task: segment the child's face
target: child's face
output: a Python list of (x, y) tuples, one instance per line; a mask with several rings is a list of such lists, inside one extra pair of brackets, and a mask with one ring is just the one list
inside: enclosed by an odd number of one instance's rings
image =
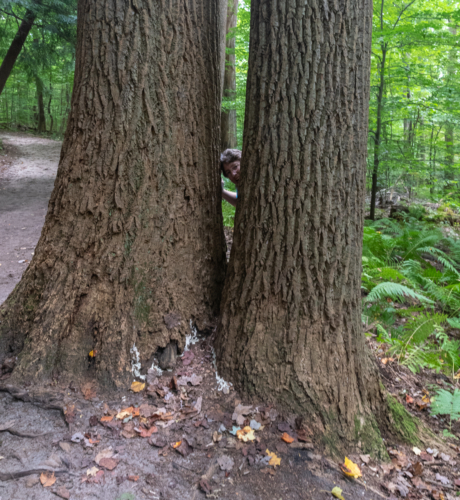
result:
[(237, 186), (238, 186), (239, 179), (240, 175), (240, 160), (235, 160), (234, 162), (230, 163), (225, 163), (223, 166), (225, 173), (226, 177), (233, 183)]

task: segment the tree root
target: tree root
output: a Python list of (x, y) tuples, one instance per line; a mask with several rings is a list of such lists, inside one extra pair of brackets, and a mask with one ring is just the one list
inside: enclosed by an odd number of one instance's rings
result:
[(55, 393), (44, 391), (40, 391), (40, 389), (33, 389), (29, 391), (10, 385), (0, 385), (0, 392), (6, 392), (16, 399), (21, 400), (25, 402), (30, 403), (45, 409), (58, 410), (64, 414), (64, 408), (63, 395), (59, 393)]
[(64, 469), (55, 470), (48, 468), (41, 467), (41, 468), (27, 470), (11, 472), (5, 472), (7, 473), (0, 472), (0, 481), (5, 481), (17, 479), (30, 475), (36, 474), (40, 474), (44, 472), (53, 472), (55, 476), (66, 474), (70, 472)]
[(51, 432), (46, 432), (38, 434), (34, 434), (24, 433), (20, 431), (18, 431), (12, 428), (12, 427), (15, 422), (14, 420), (9, 422), (5, 424), (0, 426), (0, 432), (8, 432), (13, 435), (20, 437), (27, 438), (35, 438), (39, 437), (44, 436), (50, 433)]

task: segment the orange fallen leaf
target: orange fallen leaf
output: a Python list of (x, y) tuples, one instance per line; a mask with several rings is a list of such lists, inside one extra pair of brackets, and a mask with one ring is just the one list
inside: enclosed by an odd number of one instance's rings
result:
[(173, 443), (173, 448), (175, 449), (179, 447), (181, 445), (182, 441), (180, 441), (176, 442), (174, 445)]
[(54, 474), (54, 472), (42, 472), (40, 476), (40, 480), (41, 484), (45, 487), (50, 487), (56, 482), (56, 478)]
[(99, 420), (102, 422), (108, 422), (112, 421), (114, 417), (112, 416), (104, 416)]
[(128, 475), (128, 480), (135, 482), (139, 479), (139, 475)]
[(92, 444), (97, 444), (101, 441), (100, 440), (89, 438), (89, 443)]
[(93, 358), (94, 357), (96, 356), (97, 352), (96, 350), (93, 350), (89, 352), (89, 357)]
[(281, 439), (285, 442), (289, 444), (293, 442), (294, 442), (294, 438), (293, 438), (286, 432), (284, 432), (281, 437)]
[(281, 460), (274, 452), (270, 452), (267, 448), (266, 451), (267, 455), (271, 457), (270, 462), (269, 460), (269, 465), (271, 465), (275, 467), (280, 465)]
[(411, 404), (414, 403), (414, 398), (407, 394), (406, 395), (406, 402), (407, 404)]
[(359, 477), (362, 477), (362, 474), (357, 464), (356, 464), (350, 460), (346, 457), (345, 458), (344, 464), (340, 466), (343, 473), (348, 477), (356, 479)]
[(385, 358), (381, 359), (382, 364), (386, 365), (389, 361), (390, 362), (394, 361), (394, 358)]

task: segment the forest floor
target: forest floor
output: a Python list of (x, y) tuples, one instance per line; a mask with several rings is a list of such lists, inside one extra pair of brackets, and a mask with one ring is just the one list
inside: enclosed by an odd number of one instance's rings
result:
[[(254, 405), (243, 400), (232, 387), (223, 388), (216, 374), (211, 338), (192, 338), (189, 349), (180, 357), (174, 371), (161, 374), (149, 371), (146, 390), (103, 393), (90, 384), (61, 386), (58, 381), (40, 390), (31, 385), (21, 388), (8, 387), (8, 377), (0, 379), (0, 500), (38, 500), (55, 498), (124, 500), (151, 499), (199, 499), (330, 500), (333, 487), (340, 487), (344, 500), (394, 498), (449, 500), (455, 498), (460, 478), (456, 462), (460, 449), (455, 444), (415, 448), (386, 440), (391, 463), (376, 462), (366, 455), (352, 454), (348, 457), (360, 465), (363, 475), (359, 482), (346, 479), (340, 471), (339, 461), (327, 456), (324, 449), (312, 440), (309, 432), (293, 415), (283, 415), (267, 404)], [(0, 304), (20, 279), (39, 238), (59, 158), (60, 142), (23, 134), (0, 132), (4, 147), (0, 154)], [(419, 416), (438, 434), (442, 426), (431, 418), (422, 401), (424, 388), (430, 383), (444, 384), (442, 378), (423, 372), (416, 377), (403, 367), (382, 360), (385, 356), (371, 338), (370, 343), (388, 390), (405, 405), (408, 411)], [(243, 441), (230, 433), (237, 425), (253, 427)], [(270, 457), (268, 451), (280, 459), (279, 465)], [(226, 229), (226, 236), (230, 241), (232, 232)]]

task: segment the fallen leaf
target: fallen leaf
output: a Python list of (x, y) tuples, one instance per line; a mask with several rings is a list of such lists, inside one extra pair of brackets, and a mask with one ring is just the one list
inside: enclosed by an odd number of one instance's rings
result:
[(220, 469), (224, 471), (229, 471), (233, 469), (234, 463), (233, 459), (226, 455), (223, 455), (217, 459), (217, 462), (220, 467)]
[(70, 424), (70, 423), (74, 423), (76, 418), (76, 410), (75, 405), (70, 405), (66, 407), (65, 406), (64, 413), (66, 422)]
[(69, 500), (70, 498), (70, 493), (63, 485), (56, 490), (55, 494), (59, 497), (65, 500)]
[(147, 404), (142, 404), (139, 408), (139, 415), (146, 418), (149, 418), (154, 415), (157, 410), (158, 409), (154, 406)]
[(72, 442), (79, 443), (85, 439), (84, 435), (80, 432), (76, 432), (78, 433), (73, 434), (71, 438), (71, 440)]
[(285, 442), (289, 444), (293, 442), (294, 442), (294, 438), (293, 438), (286, 432), (284, 432), (281, 437), (281, 439)]
[(291, 431), (291, 426), (286, 422), (280, 422), (277, 427), (280, 432), (287, 432)]
[(94, 460), (97, 465), (99, 465), (101, 460), (105, 458), (110, 458), (114, 455), (114, 451), (110, 448), (108, 448), (103, 450), (97, 454)]
[[(212, 492), (212, 488), (208, 480), (204, 478), (202, 478), (199, 483), (199, 485), (202, 491), (206, 494), (211, 494)], [(188, 350), (187, 352), (189, 352)]]
[(435, 479), (445, 485), (446, 485), (450, 484), (450, 480), (446, 477), (441, 475), (442, 474), (437, 473), (435, 477)]
[(131, 390), (136, 393), (142, 391), (145, 387), (145, 382), (141, 382), (135, 381), (131, 383)]
[(139, 478), (139, 475), (128, 475), (127, 479), (133, 482), (137, 482)]
[(157, 432), (158, 432), (158, 428), (154, 425), (153, 425), (148, 429), (142, 428), (139, 430), (138, 430), (140, 437), (144, 438), (148, 438), (153, 434)]
[(415, 454), (418, 456), (422, 455), (421, 454), (421, 450), (419, 448), (415, 447), (413, 447), (412, 450), (414, 453)]
[(102, 458), (99, 463), (99, 465), (110, 471), (111, 471), (118, 465), (119, 461), (112, 458)]
[(180, 446), (175, 447), (176, 451), (180, 453), (182, 456), (186, 457), (193, 452), (193, 448), (186, 439), (184, 439), (180, 442)]
[(406, 497), (408, 494), (410, 490), (411, 486), (409, 482), (403, 477), (402, 476), (398, 476), (395, 482), (395, 487), (399, 492), (402, 497)]
[(242, 442), (253, 441), (255, 440), (254, 430), (249, 426), (247, 426), (242, 429), (235, 432), (238, 439), (244, 441)]
[(92, 399), (96, 397), (96, 390), (93, 382), (89, 382), (85, 384), (81, 387), (81, 391), (85, 399), (88, 400)]
[(416, 462), (416, 463), (412, 465), (411, 470), (414, 476), (421, 476), (423, 472), (423, 466), (421, 462)]
[(105, 416), (101, 417), (100, 421), (103, 422), (108, 422), (112, 421), (114, 417), (112, 416)]
[(175, 449), (179, 447), (182, 442), (183, 441), (180, 441), (176, 442), (174, 445), (173, 443), (173, 448)]
[(331, 494), (336, 498), (340, 500), (345, 500), (343, 496), (342, 495), (342, 489), (336, 486), (332, 489)]
[(94, 358), (96, 356), (97, 352), (96, 350), (93, 350), (89, 352), (89, 357)]
[(103, 470), (99, 470), (93, 477), (88, 478), (88, 481), (89, 483), (98, 484), (102, 482), (104, 474), (104, 472)]
[(97, 475), (95, 474), (100, 470), (95, 466), (87, 470), (86, 474), (90, 477)]
[(270, 462), (269, 460), (269, 465), (271, 465), (275, 467), (278, 466), (280, 466), (281, 458), (277, 457), (277, 456), (274, 452), (270, 452), (267, 448), (266, 451), (267, 455), (271, 457)]
[(346, 457), (345, 458), (344, 464), (340, 466), (341, 468), (343, 473), (348, 477), (356, 479), (363, 476), (362, 475), (362, 474), (357, 464), (356, 464), (350, 460)]
[(412, 397), (408, 394), (406, 394), (406, 403), (409, 404), (413, 404), (414, 402), (414, 398)]
[(423, 452), (420, 454), (420, 458), (425, 461), (428, 462), (433, 462), (434, 460), (433, 456), (427, 453)]
[(245, 420), (245, 415), (248, 415), (252, 410), (252, 406), (244, 406), (240, 404), (238, 404), (238, 405), (234, 410), (234, 412), (232, 416), (232, 420), (236, 420), (237, 425), (243, 425)]
[(45, 487), (50, 487), (56, 482), (56, 478), (54, 474), (54, 472), (42, 472), (40, 476), (40, 480), (41, 484)]
[(432, 487), (427, 484), (419, 477), (413, 477), (415, 478), (411, 479), (412, 484), (418, 489), (420, 490), (424, 490), (431, 491)]
[(160, 448), (163, 448), (167, 446), (167, 442), (165, 438), (161, 436), (151, 436), (148, 441), (150, 445)]

